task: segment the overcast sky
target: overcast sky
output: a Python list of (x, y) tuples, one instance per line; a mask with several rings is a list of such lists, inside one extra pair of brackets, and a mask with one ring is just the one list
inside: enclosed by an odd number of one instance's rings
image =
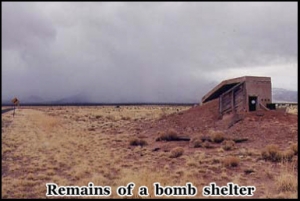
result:
[(91, 101), (102, 102), (154, 101), (167, 102), (199, 102), (205, 93), (224, 79), (247, 75), (260, 76), (271, 76), (273, 86), (297, 91), (298, 69), (297, 47), (298, 41), (297, 2), (157, 2), (16, 2), (2, 2), (2, 100), (10, 99), (16, 95), (21, 101), (30, 95), (38, 96), (46, 100), (54, 100), (80, 94)]

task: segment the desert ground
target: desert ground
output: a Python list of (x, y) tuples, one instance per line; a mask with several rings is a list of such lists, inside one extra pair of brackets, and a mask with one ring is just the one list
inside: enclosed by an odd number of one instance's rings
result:
[[(124, 186), (130, 182), (134, 182), (136, 186), (133, 191), (133, 198), (138, 198), (138, 186), (147, 186), (149, 190), (149, 198), (155, 198), (153, 191), (153, 183), (158, 182), (164, 186), (184, 186), (188, 181), (198, 188), (197, 195), (189, 198), (203, 198), (202, 188), (213, 181), (219, 186), (232, 182), (241, 186), (255, 186), (256, 190), (252, 198), (298, 198), (298, 115), (289, 113), (285, 110), (275, 111), (258, 111), (236, 115), (218, 116), (217, 110), (218, 102), (212, 101), (201, 106), (122, 106), (118, 108), (114, 106), (64, 106), (30, 107), (20, 106), (13, 117), (12, 110), (2, 114), (2, 198), (46, 198), (46, 183), (55, 183), (60, 186), (86, 186), (90, 181), (99, 186), (111, 186), (112, 190), (111, 198), (119, 198), (116, 192), (117, 186)], [(177, 141), (181, 137), (190, 141)], [(2, 107), (2, 111), (8, 108)]]

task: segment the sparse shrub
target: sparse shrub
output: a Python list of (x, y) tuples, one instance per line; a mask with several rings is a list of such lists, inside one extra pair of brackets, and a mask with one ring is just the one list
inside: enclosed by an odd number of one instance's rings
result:
[(290, 150), (287, 150), (281, 153), (281, 160), (284, 161), (289, 161), (289, 163), (292, 159), (294, 155), (294, 151), (289, 149)]
[(250, 174), (256, 171), (252, 168), (247, 168), (249, 169), (245, 169), (244, 172), (246, 175)]
[(131, 120), (131, 117), (127, 116), (128, 117), (122, 116), (121, 119), (124, 120)]
[(194, 161), (190, 161), (186, 163), (188, 166), (193, 167), (197, 167), (197, 163)]
[(202, 147), (202, 140), (196, 137), (197, 138), (193, 138), (190, 142), (191, 142), (191, 146), (194, 148), (197, 148)]
[(227, 167), (237, 167), (239, 165), (240, 159), (238, 157), (234, 156), (227, 156), (223, 161), (224, 166)]
[(225, 140), (223, 143), (223, 144), (222, 148), (226, 151), (228, 151), (234, 149), (235, 145), (235, 142), (231, 140)]
[(160, 120), (166, 118), (167, 116), (167, 111), (166, 113), (167, 110), (168, 109), (163, 107), (161, 110), (161, 112), (159, 116), (159, 118)]
[(278, 145), (270, 144), (272, 145), (268, 145), (262, 152), (262, 154), (261, 154), (263, 159), (268, 160), (274, 162), (279, 162), (286, 161), (290, 162), (295, 154), (295, 150), (292, 150), (292, 148), (285, 151), (280, 151)]
[(172, 149), (170, 154), (170, 158), (175, 158), (179, 157), (183, 154), (184, 150), (182, 147), (177, 147), (173, 149)]
[(224, 136), (223, 132), (219, 131), (213, 131), (211, 135), (211, 141), (216, 143), (220, 143), (224, 141)]
[(91, 127), (93, 128), (88, 128), (88, 131), (95, 131), (95, 128)]
[(159, 116), (160, 121), (161, 120), (167, 117), (167, 114), (163, 113), (162, 112)]
[(262, 158), (266, 160), (269, 160), (273, 162), (277, 162), (281, 161), (282, 157), (282, 155), (279, 149), (278, 145), (270, 144), (271, 145), (267, 145), (265, 149), (262, 152)]
[(95, 118), (97, 119), (102, 118), (102, 115), (96, 115)]
[(133, 146), (144, 146), (148, 144), (144, 139), (143, 139), (134, 138), (130, 140), (130, 145)]
[(297, 191), (298, 188), (297, 177), (291, 173), (286, 172), (281, 174), (276, 178), (276, 182), (277, 190), (283, 192), (293, 192)]
[(202, 147), (202, 141), (198, 139), (193, 142), (193, 147), (196, 148)]
[(294, 153), (296, 156), (298, 153), (298, 143), (293, 143), (290, 148)]
[(213, 146), (209, 143), (211, 142), (206, 141), (202, 143), (202, 146), (205, 148), (210, 149), (208, 148), (213, 148)]
[(112, 115), (109, 115), (105, 117), (107, 118), (107, 119), (112, 121), (116, 121), (116, 117)]
[(159, 136), (156, 140), (157, 141), (169, 141), (176, 140), (178, 139), (178, 135), (177, 131), (173, 129), (169, 129), (168, 131), (163, 133), (159, 132), (159, 134), (158, 132)]

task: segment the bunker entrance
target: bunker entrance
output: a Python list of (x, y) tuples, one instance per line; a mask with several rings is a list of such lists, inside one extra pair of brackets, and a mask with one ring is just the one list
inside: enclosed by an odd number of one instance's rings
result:
[(249, 96), (249, 111), (256, 111), (257, 101), (257, 97), (255, 96)]

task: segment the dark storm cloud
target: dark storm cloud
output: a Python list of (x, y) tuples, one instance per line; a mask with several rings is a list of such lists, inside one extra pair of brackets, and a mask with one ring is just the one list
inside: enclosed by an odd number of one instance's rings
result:
[(2, 31), (3, 37), (2, 44), (2, 48), (7, 49), (13, 49), (24, 50), (27, 46), (34, 47), (38, 47), (44, 45), (52, 41), (55, 36), (55, 30), (54, 28), (38, 9), (31, 3), (3, 3), (2, 16)]
[[(286, 64), (297, 64), (297, 3), (284, 3), (276, 2), (268, 3), (192, 2), (103, 2), (46, 2), (33, 3), (25, 2), (4, 2), (2, 6), (2, 77), (3, 81), (2, 94), (4, 98), (20, 94), (19, 96), (36, 95), (48, 100), (53, 100), (79, 94), (92, 101), (110, 101), (117, 102), (126, 101), (197, 102), (214, 85), (217, 80), (210, 76), (221, 72), (228, 76), (230, 71), (256, 68), (260, 72), (265, 73), (264, 69), (277, 66), (274, 72), (283, 71)], [(292, 71), (288, 75), (293, 80), (297, 80), (297, 65), (293, 65)]]

